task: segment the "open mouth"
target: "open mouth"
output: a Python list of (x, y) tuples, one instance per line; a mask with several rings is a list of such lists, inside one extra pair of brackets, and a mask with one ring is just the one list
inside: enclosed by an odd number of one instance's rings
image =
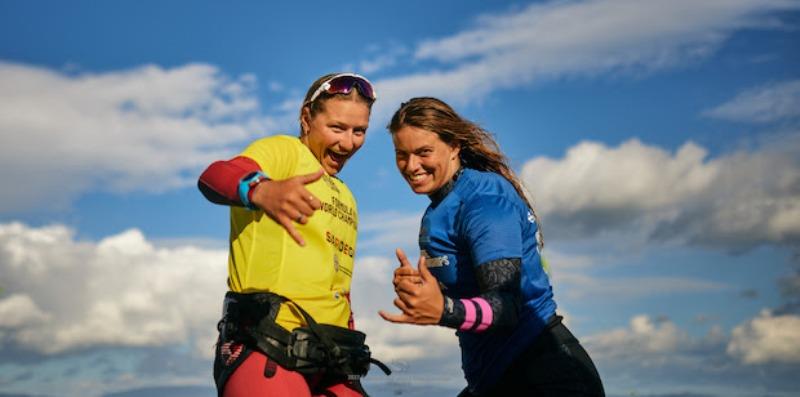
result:
[(328, 155), (336, 164), (340, 166), (346, 162), (349, 157), (349, 154), (342, 154), (332, 151), (328, 150)]

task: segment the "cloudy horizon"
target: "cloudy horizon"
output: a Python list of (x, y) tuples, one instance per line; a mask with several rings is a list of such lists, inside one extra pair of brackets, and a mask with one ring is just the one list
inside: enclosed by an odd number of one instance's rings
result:
[(452, 103), (460, 113), (493, 132), (531, 196), (542, 220), (558, 310), (595, 359), (609, 396), (792, 396), (800, 386), (795, 374), (800, 367), (800, 54), (797, 50), (800, 2), (792, 0), (679, 1), (555, 0), (429, 6), (360, 4), (355, 26), (328, 27), (328, 22), (352, 17), (339, 8), (323, 6), (314, 16), (292, 5), (248, 5), (221, 9), (209, 3), (195, 11), (180, 2), (164, 7), (153, 20), (127, 1), (117, 9), (81, 3), (70, 9), (54, 3), (47, 6), (65, 17), (55, 21), (24, 2), (5, 2), (0, 11), (0, 123), (0, 367), (0, 396), (215, 396), (210, 370), (227, 268), (227, 210), (204, 201), (195, 187), (197, 175), (213, 160), (232, 157), (252, 139), (271, 134), (296, 134), (297, 107), (308, 83), (331, 70), (352, 70), (368, 75), (379, 91), (366, 144), (342, 174), (359, 203), (359, 239), (352, 293), (357, 328), (365, 331), (373, 354), (396, 370), (390, 378), (372, 370), (365, 382), (372, 396), (455, 395), (464, 385), (457, 342), (451, 329), (392, 325), (378, 318), (377, 310), (393, 310), (390, 278), (397, 246), (416, 258), (417, 227), (428, 199), (413, 195), (395, 170), (390, 140), (384, 127), (394, 108), (412, 96), (437, 96)]

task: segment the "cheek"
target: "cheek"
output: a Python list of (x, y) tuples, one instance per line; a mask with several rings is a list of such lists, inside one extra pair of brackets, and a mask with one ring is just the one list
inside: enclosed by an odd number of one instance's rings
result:
[(363, 136), (354, 136), (353, 141), (354, 149), (353, 151), (360, 149), (363, 145), (365, 141), (365, 136), (361, 135)]

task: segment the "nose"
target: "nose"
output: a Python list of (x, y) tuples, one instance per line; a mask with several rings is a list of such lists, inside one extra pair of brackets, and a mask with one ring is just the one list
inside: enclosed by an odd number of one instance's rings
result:
[(353, 132), (351, 131), (342, 136), (339, 142), (339, 146), (340, 150), (345, 151), (349, 153), (353, 150), (355, 145), (354, 142)]
[(405, 172), (410, 174), (411, 173), (417, 169), (419, 165), (419, 159), (416, 155), (412, 154), (410, 154), (407, 159), (405, 165), (404, 170)]

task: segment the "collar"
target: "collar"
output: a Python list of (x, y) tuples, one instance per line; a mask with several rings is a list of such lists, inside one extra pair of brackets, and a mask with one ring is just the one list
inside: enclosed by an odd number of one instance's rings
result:
[(427, 196), (435, 203), (441, 202), (454, 188), (456, 182), (463, 172), (464, 168), (462, 165), (456, 172), (448, 182), (447, 182), (441, 187)]

